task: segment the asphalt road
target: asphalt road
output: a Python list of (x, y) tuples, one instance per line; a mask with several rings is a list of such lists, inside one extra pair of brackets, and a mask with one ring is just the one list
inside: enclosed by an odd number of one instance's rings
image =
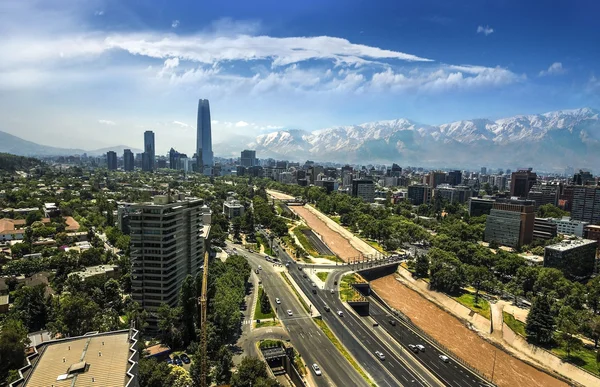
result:
[[(283, 279), (280, 273), (275, 271), (272, 263), (267, 262), (264, 258), (257, 254), (247, 252), (238, 245), (231, 245), (237, 247), (237, 253), (245, 255), (254, 271), (259, 265), (263, 268), (259, 272), (259, 276), (262, 281), (262, 285), (272, 301), (279, 297), (281, 303), (277, 307), (277, 315), (282, 321), (289, 335), (292, 345), (302, 356), (306, 364), (309, 366), (316, 362), (322, 370), (323, 375), (319, 377), (313, 374), (312, 378), (317, 386), (359, 386), (369, 387), (366, 382), (341, 354), (312, 320)], [(287, 316), (287, 309), (292, 310), (293, 316)]]
[[(315, 295), (312, 291), (311, 280), (303, 278), (302, 273), (292, 259), (285, 252), (280, 250), (279, 256), (284, 263), (290, 262), (290, 273), (309, 299), (318, 310), (324, 320), (348, 350), (370, 375), (378, 386), (442, 386), (442, 384), (426, 371), (417, 371), (421, 366), (413, 359), (407, 360), (401, 358), (403, 354), (397, 354), (386, 341), (377, 335), (361, 321), (359, 317), (354, 315), (346, 310), (337, 293), (331, 294), (329, 290), (319, 289)], [(380, 351), (386, 355), (386, 360), (380, 361), (373, 352)], [(331, 309), (330, 313), (326, 311), (323, 306), (327, 304)], [(340, 317), (337, 313), (338, 310), (344, 311), (344, 316)]]

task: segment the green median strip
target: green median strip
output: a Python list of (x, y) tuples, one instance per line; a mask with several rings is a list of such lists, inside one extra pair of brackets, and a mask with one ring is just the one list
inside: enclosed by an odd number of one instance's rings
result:
[(285, 274), (285, 272), (281, 272), (280, 274), (290, 287), (295, 294), (297, 298), (300, 302), (308, 314), (311, 312), (310, 308), (293, 285), (290, 280)]
[(327, 325), (321, 318), (313, 318), (313, 320), (320, 329), (324, 332), (327, 337), (341, 354), (346, 358), (353, 367), (363, 378), (371, 387), (376, 387), (376, 385), (367, 375), (352, 356), (348, 352), (344, 346), (340, 342)]

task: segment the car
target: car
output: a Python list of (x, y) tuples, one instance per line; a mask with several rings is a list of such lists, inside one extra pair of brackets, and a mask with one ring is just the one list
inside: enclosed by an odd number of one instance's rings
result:
[(419, 352), (419, 348), (418, 348), (414, 345), (413, 344), (409, 344), (409, 348), (415, 353), (418, 353)]
[(262, 270), (262, 266), (260, 264), (258, 267), (258, 270)]
[(307, 278), (307, 274), (305, 272), (303, 275), (303, 278)]
[(302, 271), (303, 270), (301, 266), (298, 266), (298, 270)]
[(181, 355), (181, 359), (185, 364), (189, 364), (191, 361), (188, 355), (184, 353), (182, 354)]
[(334, 294), (335, 290), (332, 288), (330, 291), (331, 294)]
[(290, 265), (288, 261), (285, 265), (286, 267), (290, 267), (288, 266)]
[(382, 352), (378, 351), (375, 351), (375, 355), (381, 360), (385, 360), (385, 356)]
[(439, 355), (439, 360), (440, 358), (443, 362), (447, 363), (449, 362), (449, 358), (447, 356), (443, 355)]
[(334, 280), (334, 285), (337, 285), (338, 284), (337, 279), (335, 282)]
[(389, 322), (392, 326), (396, 326), (396, 320), (390, 319)]
[(312, 291), (313, 294), (317, 294), (317, 289), (313, 288)]
[(324, 309), (327, 313), (328, 311), (329, 313), (330, 309), (328, 305), (324, 305)]
[(312, 366), (312, 367), (314, 371), (315, 375), (320, 376), (322, 375), (322, 373), (319, 367), (315, 362)]
[(425, 347), (423, 345), (419, 344), (415, 345), (419, 350), (423, 352), (425, 351)]
[(279, 298), (276, 298), (276, 303), (278, 304), (282, 303), (281, 302)]
[(169, 357), (167, 357), (166, 362), (167, 364), (172, 365), (173, 363), (172, 359)]
[(179, 358), (178, 358), (174, 360), (174, 363), (178, 366), (183, 366), (183, 363), (181, 359)]
[(313, 281), (311, 284), (312, 287), (316, 287), (317, 286)]
[(292, 310), (289, 310), (288, 308), (287, 312), (288, 316), (293, 316), (293, 314)]
[(258, 274), (259, 272), (259, 270), (257, 269), (255, 269), (255, 273)]
[(378, 327), (379, 326), (378, 322), (375, 322), (371, 325), (374, 327)]
[(340, 310), (338, 310), (337, 313), (340, 317), (343, 317), (343, 312)]

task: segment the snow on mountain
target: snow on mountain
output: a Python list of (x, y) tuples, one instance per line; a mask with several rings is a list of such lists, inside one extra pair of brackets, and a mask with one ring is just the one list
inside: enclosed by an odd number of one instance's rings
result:
[(530, 162), (534, 165), (542, 164), (552, 167), (576, 165), (595, 167), (600, 159), (600, 121), (599, 112), (590, 108), (557, 111), (534, 115), (522, 115), (495, 120), (479, 119), (463, 120), (435, 126), (427, 125), (404, 119), (371, 122), (358, 125), (332, 127), (314, 131), (310, 133), (298, 130), (285, 130), (258, 136), (252, 145), (262, 154), (299, 160), (306, 159), (347, 162), (400, 162), (445, 165), (479, 165), (483, 162), (510, 165)]

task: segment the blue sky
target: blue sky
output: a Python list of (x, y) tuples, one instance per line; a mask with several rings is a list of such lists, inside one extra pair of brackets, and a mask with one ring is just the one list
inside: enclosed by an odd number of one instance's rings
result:
[(141, 0), (1, 0), (0, 13), (0, 129), (43, 144), (90, 149), (119, 144), (142, 148), (143, 130), (155, 130), (158, 152), (165, 152), (172, 146), (188, 154), (193, 152), (197, 98), (210, 99), (216, 155), (232, 154), (258, 134), (284, 128), (297, 128), (307, 130), (403, 117), (431, 125), (471, 118), (494, 118), (582, 107), (600, 108), (600, 28), (596, 19), (600, 4), (592, 0), (559, 1), (475, 0), (366, 1), (358, 0), (253, 1)]

